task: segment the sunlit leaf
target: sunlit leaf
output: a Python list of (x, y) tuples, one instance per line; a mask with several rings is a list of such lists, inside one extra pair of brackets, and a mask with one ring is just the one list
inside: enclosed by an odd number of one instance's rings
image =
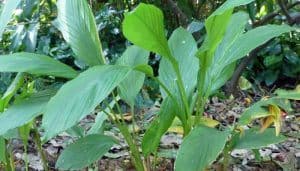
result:
[(242, 77), (244, 76), (240, 77), (239, 82), (238, 80), (239, 88), (242, 90), (247, 90), (251, 88), (252, 86), (253, 85), (249, 82), (251, 81), (249, 81), (244, 77)]
[(133, 11), (126, 14), (123, 23), (123, 32), (126, 38), (133, 43), (145, 49), (159, 54), (165, 57), (170, 58), (170, 53), (165, 35), (163, 19), (163, 14), (161, 10), (155, 6), (142, 3), (140, 3)]

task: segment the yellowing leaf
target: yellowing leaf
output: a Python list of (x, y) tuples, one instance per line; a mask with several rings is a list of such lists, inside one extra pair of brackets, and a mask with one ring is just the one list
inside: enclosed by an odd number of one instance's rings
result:
[(271, 114), (270, 116), (266, 116), (268, 117), (262, 119), (262, 126), (260, 132), (264, 132), (266, 128), (267, 128), (274, 122), (274, 118)]
[(274, 122), (275, 129), (276, 135), (277, 136), (279, 135), (282, 123), (281, 122), (281, 113), (282, 113), (280, 108), (278, 106), (274, 105), (269, 105), (269, 109), (270, 115), (264, 118), (263, 121), (261, 131), (262, 132), (267, 128)]
[(205, 125), (205, 126), (213, 128), (220, 124), (219, 122), (213, 119), (206, 117), (202, 117), (200, 120), (200, 124)]
[(183, 132), (183, 127), (181, 126), (173, 126), (169, 128), (168, 131), (169, 132), (171, 132), (183, 135), (184, 131)]

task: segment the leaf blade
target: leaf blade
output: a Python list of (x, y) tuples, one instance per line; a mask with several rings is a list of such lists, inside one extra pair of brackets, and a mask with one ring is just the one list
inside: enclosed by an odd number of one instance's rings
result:
[(76, 58), (84, 62), (90, 66), (100, 65), (101, 64), (106, 64), (105, 59), (102, 53), (102, 48), (99, 36), (97, 30), (95, 20), (92, 13), (91, 9), (88, 5), (86, 0), (60, 0), (57, 2), (58, 12), (58, 17), (56, 22), (58, 29), (62, 32), (63, 36), (66, 41), (71, 47), (76, 56)]
[[(213, 128), (199, 126), (199, 127), (193, 129), (190, 133), (184, 140), (178, 152), (176, 161), (175, 162), (175, 171), (183, 171), (187, 168), (192, 171), (204, 170), (210, 163), (214, 161), (223, 149), (226, 143), (228, 137), (230, 133), (229, 131), (225, 131), (221, 132)], [(199, 151), (195, 152), (195, 150), (196, 149)]]
[(267, 129), (261, 133), (255, 129), (250, 129), (245, 131), (243, 135), (237, 140), (237, 142), (233, 148), (236, 149), (259, 149), (263, 147), (267, 147), (268, 145), (273, 144), (279, 143), (287, 139), (285, 137), (281, 135), (277, 136), (275, 134), (275, 130), (271, 128)]
[(0, 72), (26, 72), (31, 74), (46, 75), (50, 75), (59, 77), (70, 78), (74, 78), (77, 76), (77, 72), (75, 70), (68, 66), (50, 57), (44, 55), (29, 53), (24, 52), (20, 53), (16, 53), (8, 55), (1, 55), (0, 58)]
[(1, 123), (0, 131), (0, 135), (3, 135), (8, 131), (24, 125), (26, 124), (39, 115), (43, 113), (46, 106), (50, 98), (54, 93), (49, 91), (45, 91), (43, 92), (39, 92), (26, 99), (23, 100), (18, 103), (13, 105), (0, 115), (0, 125)]
[(102, 157), (112, 146), (115, 142), (116, 141), (112, 138), (108, 136), (96, 134), (92, 134), (85, 137), (81, 138), (74, 143), (68, 146), (62, 153), (59, 157), (55, 167), (61, 169), (66, 170), (74, 170), (74, 169), (78, 170), (88, 166)]
[[(92, 112), (97, 105), (108, 96), (111, 91), (131, 72), (131, 68), (123, 66), (113, 65), (104, 65), (102, 66), (97, 66), (93, 67), (82, 73), (76, 78), (63, 85), (56, 95), (50, 99), (45, 112), (42, 125), (45, 129), (45, 134), (44, 139), (48, 139), (52, 137), (61, 132), (66, 130), (74, 125), (85, 116)], [(69, 100), (66, 104), (65, 102), (68, 97)]]
[(141, 3), (131, 12), (126, 14), (123, 23), (123, 32), (125, 37), (132, 42), (137, 45), (145, 49), (159, 54), (165, 57), (170, 57), (170, 53), (164, 31), (163, 14), (161, 10), (154, 6), (142, 3)]
[[(120, 97), (124, 100), (130, 105), (134, 105), (135, 99), (138, 93), (142, 87), (144, 82), (145, 76), (145, 74), (138, 71), (132, 71), (120, 84), (118, 87)], [(148, 61), (149, 52), (140, 48), (136, 46), (130, 46), (132, 47), (128, 47), (121, 57), (118, 59), (117, 64), (131, 67), (135, 67), (141, 65), (146, 65)]]

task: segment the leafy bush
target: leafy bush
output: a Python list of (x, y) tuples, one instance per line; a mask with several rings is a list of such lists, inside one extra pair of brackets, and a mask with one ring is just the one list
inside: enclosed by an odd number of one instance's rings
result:
[[(34, 121), (36, 117), (42, 115), (42, 141), (46, 142), (62, 132), (72, 130), (85, 117), (97, 109), (101, 110), (92, 128), (64, 150), (56, 163), (56, 168), (68, 170), (87, 167), (100, 158), (112, 147), (116, 140), (99, 130), (104, 120), (108, 119), (116, 125), (129, 146), (132, 161), (137, 170), (146, 170), (147, 166), (143, 160), (151, 154), (155, 154), (161, 137), (168, 129), (176, 117), (180, 119), (184, 133), (184, 139), (176, 158), (175, 165), (175, 170), (203, 170), (217, 158), (223, 150), (224, 162), (224, 167), (227, 166), (228, 153), (235, 148), (255, 149), (273, 143), (281, 142), (285, 138), (279, 135), (281, 110), (289, 111), (287, 99), (300, 100), (299, 88), (293, 91), (277, 90), (277, 96), (258, 102), (246, 111), (239, 122), (234, 126), (218, 130), (207, 126), (203, 115), (205, 103), (212, 93), (221, 87), (230, 77), (238, 60), (248, 54), (251, 50), (277, 36), (295, 29), (286, 25), (266, 25), (245, 32), (245, 26), (250, 17), (244, 12), (233, 13), (235, 7), (249, 3), (254, 0), (228, 0), (206, 19), (205, 26), (207, 35), (202, 46), (198, 49), (197, 44), (192, 35), (186, 30), (182, 28), (177, 28), (168, 39), (165, 35), (163, 14), (157, 7), (141, 3), (131, 12), (126, 13), (123, 23), (123, 32), (125, 37), (135, 45), (130, 45), (114, 65), (109, 65), (103, 52), (96, 25), (95, 19), (89, 6), (86, 1), (76, 0), (57, 0), (58, 16), (55, 24), (74, 53), (76, 59), (89, 67), (83, 71), (78, 71), (67, 65), (45, 55), (24, 52), (5, 55), (0, 56), (0, 72), (18, 72), (17, 76), (9, 88), (2, 97), (0, 102), (1, 108), (0, 124), (5, 126), (0, 127), (0, 160), (6, 164), (7, 169), (11, 169), (9, 159), (5, 157), (7, 152), (6, 145), (7, 141), (14, 136), (8, 131), (16, 129), (25, 143), (28, 138), (29, 130), (33, 129), (35, 133), (35, 141), (38, 145), (40, 153), (44, 161), (44, 169), (48, 168), (41, 146), (40, 137), (37, 126)], [(156, 81), (160, 86), (163, 101), (158, 115), (146, 131), (141, 146), (143, 155), (140, 154), (137, 139), (130, 133), (118, 103), (120, 99), (126, 102), (134, 112), (135, 99), (142, 86), (146, 76)], [(29, 75), (56, 77), (62, 78), (68, 81), (58, 89), (51, 89), (37, 92), (33, 87), (33, 82), (23, 84), (24, 78)], [(159, 76), (155, 77), (151, 68), (148, 64), (149, 51), (155, 53), (162, 57), (159, 68)], [(262, 128), (263, 133), (259, 134), (255, 128), (246, 131), (242, 128), (256, 118), (265, 118), (265, 123)], [(276, 135), (272, 129), (265, 129), (274, 122)], [(16, 94), (21, 89), (21, 95)], [(195, 148), (200, 151), (195, 154)], [(114, 105), (118, 111), (113, 110)]]

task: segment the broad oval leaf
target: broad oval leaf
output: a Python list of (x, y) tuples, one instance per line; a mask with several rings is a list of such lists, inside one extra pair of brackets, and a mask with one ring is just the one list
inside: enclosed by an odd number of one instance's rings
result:
[(165, 57), (170, 58), (170, 52), (168, 46), (167, 40), (165, 36), (164, 26), (163, 19), (163, 15), (162, 11), (158, 8), (152, 5), (148, 5), (141, 2), (133, 11), (126, 14), (123, 23), (123, 31), (124, 35), (128, 40), (137, 45), (145, 49), (159, 54)]
[(83, 61), (90, 66), (102, 64), (106, 64), (105, 59), (102, 53), (102, 49), (94, 18), (91, 10), (88, 5), (86, 0), (58, 0), (57, 4), (58, 10), (58, 17), (55, 23), (60, 31), (62, 32), (63, 36), (66, 41), (71, 47), (76, 56), (79, 60)]
[[(197, 44), (192, 35), (187, 31), (183, 28), (177, 28), (172, 34), (168, 41), (169, 46), (172, 54), (178, 63), (180, 72), (186, 93), (190, 99), (197, 83), (197, 76), (199, 68), (199, 60), (195, 56), (197, 49)], [(176, 98), (180, 106), (176, 106), (176, 103), (173, 103), (173, 107), (177, 109), (177, 113), (180, 119), (184, 121), (185, 120), (183, 115), (184, 113), (184, 109), (182, 100), (178, 86), (177, 77), (175, 72), (170, 61), (165, 58), (162, 58), (159, 69), (159, 77), (161, 81), (169, 90)], [(164, 98), (168, 95), (161, 87), (161, 91)]]
[[(255, 0), (227, 0), (215, 11), (209, 16), (205, 22), (205, 26), (207, 33), (207, 38), (205, 39), (204, 46), (200, 47), (205, 51), (210, 51), (214, 53), (215, 49), (222, 39), (224, 35), (228, 25), (234, 8), (238, 6), (245, 5)], [(212, 53), (208, 54), (211, 55), (211, 54)]]
[(75, 78), (78, 74), (75, 70), (68, 66), (50, 57), (43, 55), (23, 52), (21, 53), (16, 53), (8, 55), (1, 55), (0, 58), (0, 72), (26, 72), (32, 74), (43, 75), (47, 75), (59, 77), (70, 78)]
[(221, 132), (213, 128), (199, 126), (193, 129), (190, 133), (184, 140), (180, 148), (179, 149), (175, 163), (175, 171), (185, 171), (188, 167), (188, 170), (193, 171), (198, 171), (203, 170), (210, 164), (215, 161), (218, 156), (222, 151), (225, 145), (227, 140), (230, 133), (229, 131), (225, 131)]
[[(207, 80), (206, 85), (207, 87), (209, 85), (211, 80), (211, 92), (215, 91), (225, 84), (227, 80), (231, 77), (235, 69), (236, 64), (234, 63), (230, 64), (223, 68), (213, 66), (218, 64), (218, 62), (222, 57), (227, 58), (224, 55), (228, 46), (232, 45), (232, 44), (236, 38), (237, 38), (244, 32), (247, 21), (248, 22), (249, 18), (248, 14), (247, 14), (243, 12), (239, 12), (234, 14), (233, 14), (229, 23), (223, 39), (217, 48), (212, 59), (212, 66), (208, 68), (207, 74), (206, 76)], [(214, 77), (213, 78), (214, 75), (218, 75)], [(208, 87), (205, 88), (208, 89)]]
[(261, 133), (257, 129), (251, 128), (253, 129), (246, 130), (241, 137), (240, 137), (235, 141), (237, 141), (233, 148), (236, 149), (260, 149), (260, 148), (269, 146), (271, 144), (276, 144), (285, 141), (286, 139), (283, 135), (276, 136), (275, 131), (275, 129), (270, 128)]
[(1, 10), (0, 23), (0, 40), (2, 39), (2, 35), (4, 31), (5, 28), (9, 22), (12, 16), (14, 11), (17, 7), (19, 4), (21, 0), (6, 0), (4, 3), (4, 4)]
[[(132, 71), (120, 84), (118, 87), (120, 97), (128, 103), (129, 105), (133, 105), (135, 101), (135, 99), (138, 93), (142, 87), (144, 82), (145, 76), (145, 74), (141, 72), (137, 71)], [(118, 59), (117, 64), (131, 67), (135, 67), (141, 65), (145, 65), (149, 62), (148, 61), (149, 52), (136, 46), (130, 46), (132, 47), (128, 47), (121, 57)]]
[(74, 143), (68, 146), (62, 153), (59, 157), (55, 167), (61, 169), (66, 170), (79, 170), (90, 165), (94, 162), (98, 160), (112, 147), (115, 142), (116, 141), (112, 138), (108, 136), (96, 134), (93, 134), (79, 139)]
[(5, 111), (2, 113), (0, 113), (0, 135), (4, 135), (8, 131), (26, 124), (32, 120), (39, 115), (43, 113), (47, 103), (52, 95), (54, 95), (54, 91), (43, 91), (32, 95), (32, 96), (21, 101), (11, 106)]
[[(180, 71), (182, 78), (186, 91), (189, 97), (194, 90), (195, 86), (196, 86), (197, 80), (196, 80), (199, 67), (199, 63), (195, 55), (197, 51), (197, 44), (192, 35), (187, 31), (183, 28), (177, 28), (172, 34), (168, 41), (169, 46), (172, 54), (178, 62)], [(159, 77), (163, 83), (167, 86), (172, 93), (179, 93), (179, 92), (176, 80), (176, 75), (171, 63), (166, 59), (163, 58), (160, 63), (159, 72)], [(166, 93), (162, 90), (163, 97), (166, 97)]]
[(44, 115), (42, 125), (45, 129), (45, 133), (44, 138), (47, 140), (52, 137), (63, 131), (64, 131), (73, 126), (80, 120), (94, 110), (95, 107), (108, 96), (111, 91), (122, 81), (126, 78), (131, 71), (131, 68), (125, 66), (111, 65), (104, 65), (102, 66), (97, 66), (93, 67), (82, 73), (76, 78), (64, 84), (54, 97), (50, 100), (46, 108), (46, 111)]

